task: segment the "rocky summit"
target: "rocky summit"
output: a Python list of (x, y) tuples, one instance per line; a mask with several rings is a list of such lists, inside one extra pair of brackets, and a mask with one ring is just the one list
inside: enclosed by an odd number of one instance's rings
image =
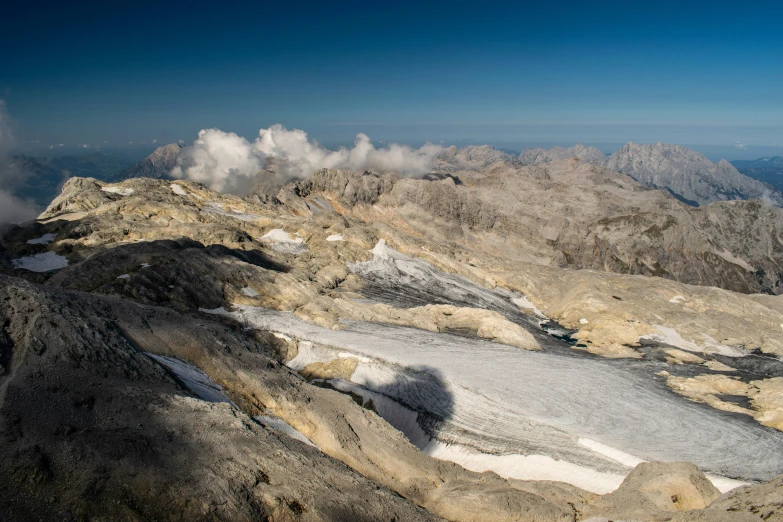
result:
[(783, 520), (780, 504), (783, 432), (783, 305), (780, 300), (780, 209), (761, 201), (718, 201), (696, 208), (613, 169), (577, 157), (526, 162), (490, 147), (448, 148), (423, 179), (403, 178), (392, 172), (321, 169), (305, 180), (254, 182), (254, 193), (243, 197), (218, 193), (192, 181), (136, 178), (113, 184), (87, 178), (71, 178), (38, 219), (3, 229), (0, 247), (0, 311), (4, 324), (0, 341), (0, 516), (4, 520), (342, 520), (565, 521), (588, 520), (717, 521)]

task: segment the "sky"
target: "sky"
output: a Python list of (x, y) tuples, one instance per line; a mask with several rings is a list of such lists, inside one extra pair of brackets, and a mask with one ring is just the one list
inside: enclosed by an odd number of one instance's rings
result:
[(783, 2), (756, 1), (744, 4), (721, 2), (402, 2), (219, 2), (63, 2), (56, 5), (10, 1), (0, 22), (0, 98), (4, 98), (18, 147), (135, 146), (195, 139), (200, 128), (219, 128), (253, 139), (260, 129), (276, 124), (304, 130), (328, 147), (350, 142), (361, 131), (377, 142), (487, 143), (516, 150), (535, 144), (598, 144), (607, 149), (629, 141), (678, 143), (723, 151), (723, 156), (754, 157), (783, 146), (783, 32), (777, 27), (783, 16)]

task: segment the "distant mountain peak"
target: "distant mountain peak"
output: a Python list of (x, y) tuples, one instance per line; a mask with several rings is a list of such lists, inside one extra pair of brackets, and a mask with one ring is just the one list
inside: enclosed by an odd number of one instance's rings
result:
[(177, 163), (177, 159), (182, 148), (178, 143), (171, 143), (157, 148), (148, 156), (133, 166), (121, 173), (121, 178), (126, 179), (139, 177), (156, 178), (161, 179), (166, 178)]
[(658, 142), (651, 144), (637, 144), (630, 141), (609, 157), (607, 164), (609, 168), (628, 175), (648, 187), (669, 190), (686, 200), (701, 204), (724, 200), (750, 199), (767, 198), (779, 204), (783, 204), (783, 195), (770, 186), (740, 173), (730, 162), (723, 160), (714, 163), (700, 153), (681, 145)]

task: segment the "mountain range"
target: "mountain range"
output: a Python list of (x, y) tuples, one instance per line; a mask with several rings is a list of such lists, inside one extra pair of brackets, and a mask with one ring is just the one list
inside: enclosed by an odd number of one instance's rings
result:
[(759, 201), (718, 201), (695, 208), (609, 168), (570, 157), (529, 166), (484, 147), (446, 151), (425, 179), (404, 178), (392, 172), (319, 170), (314, 175), (243, 197), (218, 193), (192, 181), (138, 178), (112, 183), (72, 177), (37, 220), (3, 228), (0, 238), (0, 436), (0, 514), (11, 520), (87, 519), (364, 520), (544, 521), (611, 520), (746, 522), (779, 518), (783, 467), (783, 363), (783, 304), (779, 301), (782, 210)]

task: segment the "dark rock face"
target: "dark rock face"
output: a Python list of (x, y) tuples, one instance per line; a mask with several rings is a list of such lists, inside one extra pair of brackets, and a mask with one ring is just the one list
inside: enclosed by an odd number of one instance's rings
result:
[(177, 164), (177, 159), (182, 148), (179, 144), (173, 143), (158, 148), (150, 155), (135, 165), (124, 171), (120, 174), (119, 179), (126, 179), (140, 177), (144, 177), (162, 179), (166, 179), (171, 171)]
[(86, 520), (99, 517), (115, 520), (337, 520), (434, 520), (433, 516), (312, 447), (264, 428), (248, 415), (227, 405), (196, 400), (165, 368), (146, 355), (143, 351), (165, 352), (167, 344), (189, 345), (193, 353), (208, 345), (223, 347), (245, 362), (246, 370), (277, 367), (270, 349), (235, 330), (209, 321), (193, 320), (166, 309), (139, 306), (122, 300), (49, 289), (0, 275), (0, 314), (5, 326), (0, 341), (0, 358), (4, 366), (0, 379), (0, 516), (4, 520)]
[(609, 168), (628, 175), (648, 187), (668, 190), (686, 200), (700, 205), (716, 201), (744, 199), (766, 199), (777, 205), (783, 204), (783, 195), (770, 186), (742, 174), (726, 160), (713, 163), (701, 154), (682, 146), (659, 143), (644, 145), (629, 143), (610, 156), (607, 163)]

